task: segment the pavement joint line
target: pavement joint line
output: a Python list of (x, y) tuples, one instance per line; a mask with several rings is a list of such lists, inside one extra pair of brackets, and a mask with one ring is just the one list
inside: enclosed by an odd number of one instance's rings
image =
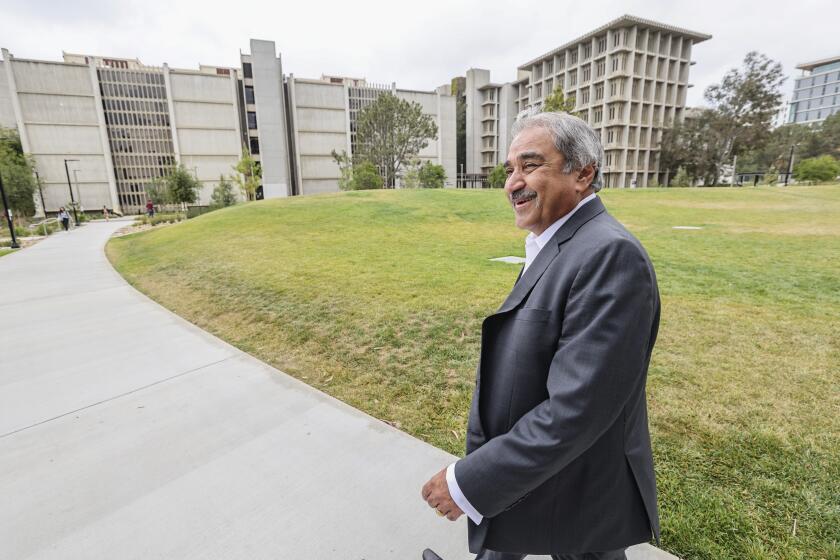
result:
[(134, 389), (82, 407), (35, 423), (12, 431), (4, 434), (0, 435), (0, 440), (13, 435), (79, 412), (134, 394), (155, 386), (210, 367), (239, 357), (235, 355), (232, 355), (213, 362), (208, 363), (140, 387)]
[(71, 297), (73, 296), (91, 294), (104, 291), (125, 288), (125, 284), (116, 286), (107, 287), (84, 291), (72, 292), (32, 298), (6, 303), (0, 303), (0, 308), (23, 304), (35, 301), (42, 301), (51, 299)]

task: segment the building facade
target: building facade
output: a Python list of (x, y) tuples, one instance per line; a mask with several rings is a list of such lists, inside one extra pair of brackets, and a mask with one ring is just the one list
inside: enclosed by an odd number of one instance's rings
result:
[(36, 197), (40, 213), (54, 212), (74, 199), (86, 210), (110, 209), (129, 214), (144, 210), (149, 186), (167, 174), (174, 165), (181, 164), (202, 183), (198, 204), (207, 204), (222, 175), (231, 176), (244, 150), (258, 161), (262, 171), (261, 199), (337, 191), (340, 170), (331, 152), (355, 153), (355, 122), (360, 110), (385, 91), (418, 104), (438, 124), (438, 134), (419, 155), (420, 159), (445, 166), (448, 186), (454, 185), (456, 173), (455, 99), (446, 90), (414, 91), (367, 83), (364, 79), (324, 76), (319, 79), (302, 79), (283, 73), (281, 59), (272, 41), (250, 40), (250, 53), (240, 53), (240, 68), (204, 65), (195, 70), (148, 66), (135, 59), (123, 59), (65, 53), (62, 62), (19, 59), (3, 48), (0, 64), (0, 126), (17, 129), (25, 152), (33, 156), (44, 199)]
[(693, 45), (706, 40), (712, 36), (632, 16), (624, 16), (519, 66), (516, 81), (504, 84), (491, 84), (488, 71), (472, 70), (467, 73), (467, 173), (483, 173), (502, 161), (510, 144), (509, 132), (516, 115), (540, 105), (559, 86), (568, 99), (574, 100), (574, 113), (588, 122), (600, 134), (605, 149), (604, 174), (606, 187), (643, 187), (655, 182), (664, 183), (668, 178), (659, 173), (659, 146), (663, 130), (683, 121)]
[(815, 124), (840, 111), (840, 56), (798, 65), (795, 68), (802, 70), (802, 75), (796, 79), (793, 95), (790, 103), (788, 119), (788, 123)]

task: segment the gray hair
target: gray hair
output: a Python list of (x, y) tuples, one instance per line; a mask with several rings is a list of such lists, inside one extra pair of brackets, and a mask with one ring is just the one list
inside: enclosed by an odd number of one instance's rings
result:
[(514, 138), (526, 129), (537, 127), (546, 129), (551, 135), (556, 149), (564, 156), (565, 162), (563, 172), (567, 173), (584, 168), (589, 165), (593, 165), (595, 169), (595, 175), (591, 183), (593, 190), (597, 192), (603, 187), (603, 176), (601, 167), (604, 157), (604, 151), (598, 133), (583, 120), (568, 113), (556, 112), (542, 112), (524, 111), (512, 126), (510, 137)]

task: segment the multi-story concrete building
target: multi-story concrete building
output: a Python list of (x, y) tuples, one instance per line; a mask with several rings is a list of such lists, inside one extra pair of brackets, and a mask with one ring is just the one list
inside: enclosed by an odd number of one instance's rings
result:
[(249, 53), (241, 53), (241, 69), (203, 65), (196, 71), (148, 66), (137, 60), (66, 54), (61, 62), (18, 59), (4, 49), (0, 69), (0, 126), (17, 128), (25, 151), (33, 156), (41, 183), (47, 213), (70, 203), (70, 192), (87, 209), (107, 208), (132, 214), (145, 208), (147, 187), (177, 164), (182, 164), (202, 182), (199, 204), (206, 204), (221, 175), (231, 175), (244, 149), (252, 154), (263, 170), (259, 196), (267, 198), (337, 191), (340, 172), (331, 152), (356, 152), (355, 125), (359, 111), (385, 91), (418, 104), (438, 125), (438, 134), (419, 155), (420, 159), (444, 165), (450, 186), (454, 184), (456, 172), (455, 98), (444, 88), (423, 92), (367, 83), (364, 79), (327, 76), (312, 80), (285, 75), (273, 41), (251, 40)]
[(74, 198), (83, 209), (99, 209), (103, 207), (129, 213), (140, 211), (146, 204), (146, 186), (178, 162), (193, 172), (203, 185), (199, 201), (206, 204), (220, 174), (227, 173), (240, 156), (239, 114), (235, 71), (205, 67), (201, 72), (146, 66), (136, 60), (65, 54), (62, 62), (18, 59), (3, 48), (3, 61), (0, 67), (0, 88), (7, 101), (0, 97), (0, 125), (17, 129), (25, 152), (33, 156), (41, 185), (45, 211), (54, 212)]
[(693, 45), (706, 40), (712, 36), (632, 16), (626, 15), (519, 66), (516, 81), (504, 84), (491, 84), (488, 71), (472, 70), (467, 73), (467, 173), (482, 173), (503, 160), (510, 143), (509, 131), (517, 114), (541, 104), (559, 86), (568, 98), (574, 100), (574, 113), (586, 120), (600, 133), (605, 149), (604, 174), (606, 187), (646, 186), (655, 179), (661, 183), (668, 179), (659, 174), (658, 157), (662, 131), (683, 119)]
[(796, 79), (794, 91), (790, 104), (788, 123), (812, 124), (821, 122), (830, 116), (840, 111), (840, 56), (831, 58), (797, 65), (796, 68), (802, 70), (802, 75)]

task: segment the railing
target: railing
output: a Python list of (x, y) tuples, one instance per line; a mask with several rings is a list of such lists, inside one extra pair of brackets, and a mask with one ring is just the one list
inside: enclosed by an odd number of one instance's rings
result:
[(56, 218), (46, 218), (40, 222), (32, 224), (29, 224), (28, 228), (34, 232), (37, 228), (42, 227), (43, 235), (46, 236), (48, 235), (47, 224), (58, 223), (59, 220)]

